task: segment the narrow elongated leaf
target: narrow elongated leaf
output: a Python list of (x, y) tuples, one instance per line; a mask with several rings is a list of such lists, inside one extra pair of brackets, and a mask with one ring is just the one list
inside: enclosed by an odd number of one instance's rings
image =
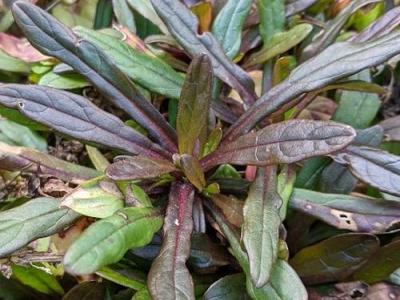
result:
[(303, 93), (312, 91), (327, 85), (341, 78), (347, 77), (369, 67), (378, 65), (399, 53), (400, 53), (400, 32), (394, 32), (367, 43), (356, 43), (346, 42), (336, 43), (326, 49), (312, 59), (307, 61), (292, 71), (288, 78), (265, 94), (248, 110), (243, 114), (239, 120), (230, 127), (225, 136), (225, 142), (236, 138), (240, 135), (249, 131), (260, 121), (267, 116), (281, 108), (295, 97)]
[(302, 59), (305, 60), (312, 57), (317, 53), (318, 53), (334, 42), (340, 31), (347, 21), (350, 16), (359, 9), (368, 4), (375, 3), (383, 0), (356, 0), (349, 3), (335, 18), (327, 23), (324, 30), (320, 34), (316, 36), (313, 42), (304, 49)]
[(134, 290), (138, 291), (146, 288), (144, 281), (144, 278), (140, 278), (141, 273), (136, 274), (135, 272), (126, 272), (125, 274), (126, 269), (118, 270), (120, 269), (114, 269), (107, 267), (103, 267), (103, 268), (96, 272), (96, 274), (103, 278)]
[(313, 26), (309, 24), (300, 24), (287, 31), (274, 34), (267, 44), (264, 44), (263, 49), (251, 55), (244, 65), (245, 68), (250, 68), (256, 65), (264, 63), (270, 59), (291, 49), (305, 39), (312, 30)]
[(211, 89), (212, 79), (211, 64), (209, 59), (205, 54), (194, 58), (189, 68), (187, 76), (182, 91), (181, 97), (179, 102), (176, 127), (177, 127), (179, 150), (181, 154), (187, 154), (192, 155), (195, 148), (203, 147), (207, 139), (208, 133), (208, 120), (211, 97)]
[(351, 146), (344, 152), (335, 156), (335, 160), (340, 163), (348, 164), (351, 172), (359, 179), (382, 191), (395, 195), (400, 196), (400, 157), (381, 150), (365, 147), (357, 147)]
[(4, 211), (0, 213), (0, 258), (17, 250), (30, 242), (39, 238), (51, 235), (61, 230), (75, 221), (79, 216), (78, 214), (69, 209), (64, 208), (62, 209), (59, 208), (60, 203), (59, 199), (42, 197), (34, 199), (22, 205), (12, 209)]
[(152, 178), (175, 171), (176, 167), (171, 163), (165, 160), (154, 159), (143, 156), (136, 156), (132, 157), (124, 156), (109, 166), (106, 170), (106, 175), (110, 178), (114, 180), (131, 180)]
[(115, 63), (117, 67), (127, 74), (131, 79), (147, 89), (172, 98), (179, 98), (183, 81), (183, 77), (162, 60), (155, 56), (151, 56), (148, 54), (131, 47), (125, 42), (106, 34), (102, 33), (83, 27), (78, 27), (73, 30), (77, 35), (96, 45), (108, 54)]
[(46, 54), (55, 57), (68, 64), (94, 84), (102, 93), (116, 105), (124, 110), (141, 125), (148, 130), (150, 134), (162, 144), (172, 151), (176, 150), (175, 142), (176, 136), (174, 131), (162, 116), (136, 89), (132, 83), (124, 73), (118, 69), (100, 48), (85, 40), (79, 39), (67, 28), (49, 14), (32, 4), (22, 1), (16, 1), (13, 5), (13, 11), (14, 17), (17, 23), (24, 32), (28, 39), (37, 49)]
[(11, 146), (4, 143), (0, 142), (0, 169), (12, 171), (21, 171), (54, 176), (63, 180), (78, 184), (84, 181), (101, 175), (102, 174), (93, 169), (67, 162), (47, 154), (28, 148)]
[(400, 7), (395, 8), (391, 9), (384, 15), (370, 25), (361, 32), (349, 39), (350, 41), (357, 42), (363, 42), (383, 36), (387, 34), (396, 28), (400, 23)]
[(152, 208), (131, 207), (125, 208), (119, 211), (112, 216), (98, 221), (90, 226), (72, 245), (68, 250), (64, 257), (64, 266), (68, 272), (79, 275), (90, 274), (96, 271), (102, 267), (120, 260), (129, 249), (142, 247), (148, 244), (153, 237), (154, 233), (158, 231), (162, 225), (162, 217)]
[(296, 271), (302, 279), (305, 284), (314, 284), (338, 281), (350, 275), (378, 249), (379, 245), (379, 240), (375, 236), (367, 234), (352, 234), (354, 233), (335, 236), (312, 246), (305, 248), (300, 251), (290, 260), (290, 264)]
[(183, 48), (189, 52), (193, 56), (200, 54), (207, 54), (211, 61), (213, 68), (214, 74), (233, 88), (237, 90), (244, 100), (249, 103), (253, 103), (256, 97), (254, 90), (254, 84), (250, 77), (241, 68), (229, 61), (219, 43), (208, 31), (200, 35), (197, 33), (198, 23), (197, 19), (184, 4), (177, 0), (151, 0), (156, 11), (166, 24), (172, 36), (174, 36)]
[(355, 136), (355, 132), (351, 127), (332, 122), (300, 120), (293, 120), (268, 126), (259, 131), (241, 136), (234, 141), (223, 145), (216, 151), (202, 160), (203, 167), (207, 169), (218, 164), (229, 163), (243, 165), (251, 164), (260, 166), (265, 165), (281, 163), (292, 163), (313, 156), (325, 155), (343, 148), (349, 144)]
[(207, 290), (204, 295), (204, 300), (224, 300), (228, 299), (233, 300), (249, 300), (250, 298), (246, 292), (246, 288), (245, 284), (246, 278), (244, 274), (240, 273), (239, 274), (229, 275), (226, 276), (213, 283)]
[(112, 182), (100, 177), (83, 183), (77, 188), (63, 198), (60, 206), (68, 207), (80, 214), (96, 218), (105, 218), (114, 214), (118, 210), (124, 207), (123, 196), (116, 185)]
[(170, 156), (156, 144), (127, 126), (125, 126), (121, 120), (114, 116), (101, 110), (85, 98), (74, 94), (50, 88), (39, 86), (33, 86), (13, 84), (8, 84), (0, 86), (0, 104), (8, 107), (17, 109), (24, 115), (32, 119), (48, 126), (61, 133), (83, 140), (126, 152), (135, 154), (140, 153), (155, 157)]
[(384, 129), (384, 132), (387, 140), (392, 141), (400, 141), (400, 116), (396, 116), (385, 120), (378, 124)]
[(362, 267), (353, 274), (352, 278), (363, 281), (369, 284), (372, 284), (386, 279), (399, 267), (400, 263), (400, 240), (396, 240), (380, 248)]
[(133, 11), (130, 8), (128, 4), (127, 0), (112, 0), (113, 8), (114, 13), (118, 22), (118, 23), (127, 28), (130, 32), (135, 33), (136, 31), (136, 27), (134, 15)]
[(396, 224), (400, 223), (400, 202), (346, 195), (321, 193), (302, 189), (295, 189), (292, 195), (289, 203), (290, 207), (312, 216), (338, 228), (359, 232), (382, 233), (392, 228), (396, 229)]
[(233, 59), (237, 54), (239, 52), (241, 41), (242, 28), (245, 20), (251, 7), (252, 1), (250, 0), (229, 0), (224, 6), (218, 14), (213, 23), (212, 32), (216, 39), (220, 42), (223, 49), (225, 53), (229, 59)]
[(127, 0), (128, 4), (135, 10), (158, 27), (163, 33), (167, 34), (168, 30), (165, 25), (159, 17), (153, 7), (150, 0)]
[(201, 166), (198, 160), (192, 156), (185, 154), (180, 157), (180, 165), (182, 170), (189, 181), (200, 191), (202, 191), (206, 184), (206, 182), (204, 174), (201, 168)]
[(286, 5), (286, 9), (285, 13), (286, 17), (289, 17), (305, 10), (316, 2), (318, 1), (316, 0), (295, 0)]
[(274, 34), (283, 30), (285, 23), (285, 6), (283, 0), (257, 0), (257, 5), (258, 11), (260, 18), (260, 23), (259, 27), (261, 36), (265, 45), (266, 43), (270, 41)]
[(251, 279), (256, 287), (260, 288), (266, 284), (270, 278), (272, 268), (278, 256), (279, 228), (281, 221), (279, 214), (279, 209), (282, 204), (282, 200), (277, 192), (276, 169), (273, 165), (264, 169), (259, 169), (256, 179), (251, 187), (243, 209), (244, 219), (244, 223), (242, 229), (242, 239), (248, 255)]
[(174, 183), (170, 191), (169, 202), (164, 222), (164, 237), (160, 253), (153, 263), (148, 276), (148, 287), (151, 295), (154, 300), (163, 300), (184, 299), (195, 300), (193, 282), (191, 276), (186, 266), (186, 262), (190, 253), (190, 239), (193, 227), (192, 210), (194, 191), (192, 185), (181, 183)]

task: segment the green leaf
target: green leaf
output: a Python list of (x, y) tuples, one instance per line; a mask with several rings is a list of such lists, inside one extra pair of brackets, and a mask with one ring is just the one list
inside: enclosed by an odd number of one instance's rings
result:
[(131, 47), (125, 42), (106, 34), (82, 27), (78, 27), (73, 30), (77, 35), (96, 45), (108, 54), (118, 67), (134, 81), (147, 89), (169, 97), (177, 99), (180, 95), (183, 82), (183, 77), (162, 60), (156, 56), (145, 53)]
[(68, 209), (59, 209), (60, 200), (53, 198), (46, 198), (44, 197), (31, 200), (22, 205), (0, 213), (0, 257), (4, 256), (17, 250), (30, 242), (39, 238), (49, 236), (63, 229), (75, 221), (79, 215)]
[(193, 152), (196, 147), (202, 148), (206, 141), (208, 133), (208, 121), (211, 97), (212, 72), (209, 58), (205, 54), (194, 58), (188, 70), (188, 74), (183, 87), (179, 104), (176, 124), (178, 137), (179, 151), (182, 154), (186, 154), (193, 155)]
[(26, 172), (30, 172), (38, 174), (50, 175), (72, 183), (78, 184), (84, 181), (101, 175), (100, 173), (93, 169), (68, 162), (30, 148), (11, 146), (4, 143), (0, 142), (0, 147), (1, 167), (3, 170), (18, 171), (24, 170)]
[(192, 210), (194, 191), (193, 187), (188, 184), (174, 182), (171, 188), (168, 205), (163, 227), (164, 236), (162, 245), (159, 256), (154, 260), (148, 276), (148, 287), (151, 295), (154, 300), (185, 299), (195, 299), (193, 281), (189, 271), (185, 265), (190, 253), (190, 239), (193, 227)]
[(340, 32), (342, 28), (346, 23), (350, 16), (365, 5), (382, 1), (383, 0), (356, 0), (350, 2), (335, 18), (327, 23), (324, 30), (319, 33), (315, 38), (313, 42), (304, 49), (302, 57), (303, 60), (310, 58), (314, 56), (320, 52), (332, 43), (333, 43)]
[(289, 203), (291, 208), (295, 209), (329, 224), (330, 225), (342, 229), (358, 232), (379, 233), (383, 233), (391, 229), (396, 230), (396, 226), (400, 221), (400, 203), (395, 201), (337, 194), (330, 194), (322, 193), (300, 189), (295, 189)]
[(0, 50), (0, 70), (19, 73), (29, 73), (30, 71), (30, 65), (27, 63), (17, 58), (11, 56)]
[(349, 144), (355, 137), (355, 131), (350, 127), (338, 123), (319, 121), (297, 120), (292, 120), (268, 126), (258, 131), (241, 136), (234, 141), (220, 146), (217, 151), (204, 158), (201, 162), (204, 169), (207, 170), (213, 166), (224, 163), (229, 163), (243, 165), (256, 165), (260, 166), (264, 165), (282, 163), (292, 163), (313, 156), (325, 155), (343, 148)]
[(78, 74), (69, 74), (59, 75), (53, 72), (48, 72), (40, 78), (38, 84), (41, 85), (59, 89), (63, 89), (67, 90), (70, 89), (74, 89), (86, 87), (91, 85), (80, 75)]
[(400, 157), (381, 150), (365, 147), (356, 147), (352, 146), (347, 148), (344, 152), (337, 155), (333, 158), (340, 164), (347, 164), (355, 177), (382, 191), (398, 196), (400, 196)]
[(127, 1), (130, 6), (144, 17), (150, 21), (160, 29), (163, 33), (167, 34), (168, 30), (154, 9), (152, 4), (150, 0), (127, 0)]
[(154, 178), (177, 170), (173, 164), (166, 160), (157, 159), (149, 158), (145, 156), (138, 156), (123, 156), (119, 158), (112, 164), (106, 169), (106, 175), (110, 178), (114, 180), (132, 180)]
[(15, 1), (12, 8), (14, 17), (17, 23), (32, 44), (43, 53), (57, 58), (69, 65), (86, 78), (93, 83), (96, 88), (108, 99), (127, 113), (141, 125), (148, 130), (150, 134), (169, 150), (175, 153), (176, 147), (176, 134), (163, 117), (139, 92), (127, 76), (114, 65), (112, 61), (100, 48), (89, 42), (74, 35), (70, 30), (55, 19), (49, 14), (33, 4), (22, 1)]
[[(381, 103), (378, 96), (367, 91), (366, 92), (348, 91), (343, 91), (340, 96), (338, 107), (333, 117), (333, 120), (353, 126), (354, 128), (361, 129), (368, 127), (376, 116), (380, 107)], [(349, 78), (356, 80), (371, 81), (370, 70), (365, 70)]]
[(282, 204), (279, 211), (281, 220), (284, 220), (286, 216), (289, 200), (294, 189), (294, 186), (296, 178), (296, 172), (288, 165), (284, 165), (286, 166), (283, 166), (278, 176), (277, 181), (277, 190), (279, 195), (282, 199)]
[(363, 281), (369, 284), (371, 284), (387, 279), (389, 275), (395, 271), (399, 267), (400, 263), (400, 240), (396, 240), (378, 249), (370, 259), (359, 269), (353, 274), (352, 278)]
[(83, 183), (77, 188), (63, 198), (61, 206), (67, 207), (82, 215), (97, 218), (105, 218), (109, 217), (124, 206), (123, 196), (116, 185), (112, 182), (102, 177), (96, 178)]
[(247, 16), (252, 4), (252, 0), (229, 0), (223, 7), (219, 12), (214, 21), (213, 20), (212, 32), (214, 36), (220, 43), (224, 51), (228, 58), (232, 60), (238, 53), (240, 48), (241, 42), (242, 29)]
[(139, 291), (133, 296), (132, 300), (152, 300), (152, 299), (148, 290), (146, 289), (142, 289), (144, 290)]
[(244, 65), (245, 68), (250, 68), (256, 65), (265, 63), (272, 58), (289, 50), (303, 41), (309, 34), (312, 30), (313, 26), (309, 24), (299, 24), (287, 31), (274, 34), (268, 43), (264, 44), (263, 48), (259, 51), (251, 55), (248, 59)]
[(123, 25), (124, 27), (128, 28), (129, 32), (136, 33), (136, 26), (135, 22), (134, 15), (128, 4), (128, 0), (112, 0), (113, 7), (114, 13), (119, 24)]
[(180, 157), (180, 161), (179, 162), (182, 170), (189, 181), (201, 192), (206, 185), (206, 183), (205, 176), (203, 172), (200, 164), (198, 160), (194, 157), (190, 155), (185, 154)]
[(63, 300), (85, 300), (104, 299), (104, 298), (106, 294), (106, 289), (103, 283), (98, 282), (94, 281), (87, 281), (74, 286), (67, 294), (66, 293), (62, 299)]
[(48, 131), (48, 128), (45, 126), (26, 117), (18, 111), (2, 106), (0, 106), (0, 114), (1, 116), (6, 118), (9, 120), (29, 128), (32, 130), (39, 131)]
[(198, 21), (195, 15), (183, 4), (177, 0), (151, 0), (156, 11), (166, 24), (170, 32), (184, 49), (194, 56), (201, 54), (207, 54), (211, 61), (214, 73), (218, 78), (225, 82), (233, 88), (237, 90), (244, 100), (248, 103), (253, 103), (256, 97), (254, 90), (254, 83), (245, 71), (231, 62), (225, 55), (217, 40), (208, 32), (199, 35), (197, 31), (198, 25)]
[(56, 278), (42, 270), (37, 268), (33, 266), (25, 267), (27, 266), (12, 265), (12, 278), (33, 289), (42, 293), (50, 295), (63, 295), (64, 291), (62, 287), (56, 279)]
[(68, 250), (64, 257), (64, 266), (69, 273), (79, 275), (90, 274), (111, 263), (118, 262), (129, 249), (142, 247), (148, 244), (151, 240), (153, 236), (162, 226), (162, 220), (158, 212), (151, 208), (130, 207), (122, 209), (110, 217), (98, 221), (91, 225), (72, 245)]
[(375, 253), (379, 246), (379, 240), (374, 236), (369, 234), (353, 233), (335, 236), (312, 246), (307, 247), (301, 250), (290, 260), (290, 264), (297, 272), (305, 284), (318, 284), (322, 283), (340, 281), (350, 275), (363, 263)]
[(39, 135), (28, 128), (12, 121), (4, 119), (0, 119), (0, 141), (4, 137), (6, 138), (9, 144), (18, 146), (22, 146), (30, 148), (36, 149), (43, 152), (47, 152), (47, 143), (45, 139)]
[(139, 153), (157, 157), (162, 153), (169, 158), (169, 154), (159, 146), (131, 128), (123, 124), (121, 120), (109, 113), (104, 112), (87, 99), (81, 96), (71, 93), (51, 88), (35, 85), (6, 84), (0, 87), (0, 104), (12, 108), (18, 109), (23, 115), (48, 126), (59, 132), (88, 142), (102, 145), (130, 153)]
[(96, 147), (91, 147), (93, 146), (86, 145), (85, 147), (88, 155), (92, 163), (96, 169), (97, 170), (101, 172), (105, 172), (106, 168), (111, 164), (109, 162), (104, 156)]
[(367, 43), (357, 43), (345, 42), (335, 43), (314, 57), (293, 70), (287, 79), (267, 92), (234, 123), (227, 131), (223, 142), (232, 141), (242, 134), (247, 132), (268, 115), (280, 109), (286, 104), (296, 97), (306, 92), (314, 91), (340, 79), (356, 73), (362, 70), (379, 64), (400, 53), (400, 32), (394, 32)]
[(117, 272), (119, 271), (108, 267), (104, 267), (102, 268), (96, 272), (96, 274), (103, 278), (134, 290), (139, 291), (145, 288), (146, 287), (144, 281), (137, 278), (131, 278), (134, 276), (128, 276), (128, 274), (123, 274), (126, 273), (130, 273), (128, 272)]
[(279, 229), (281, 221), (279, 214), (279, 209), (283, 201), (277, 193), (276, 167), (266, 167), (268, 168), (258, 170), (256, 179), (250, 187), (249, 193), (243, 209), (244, 221), (242, 228), (242, 239), (248, 255), (251, 278), (254, 285), (258, 288), (262, 287), (269, 281), (272, 267), (277, 259), (278, 253)]
[(270, 41), (274, 34), (278, 33), (284, 29), (285, 21), (285, 4), (283, 0), (257, 0), (257, 4), (258, 12), (260, 16), (260, 34), (262, 38), (265, 45)]
[(244, 273), (237, 273), (239, 274), (228, 275), (223, 277), (214, 283), (208, 288), (203, 297), (204, 300), (224, 300), (228, 299), (233, 300), (246, 300), (250, 299), (246, 292), (246, 287), (245, 283), (246, 279)]

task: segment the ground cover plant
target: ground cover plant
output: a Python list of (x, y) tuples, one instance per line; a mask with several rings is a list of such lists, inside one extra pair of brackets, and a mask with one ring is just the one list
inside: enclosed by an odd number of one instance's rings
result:
[(400, 110), (399, 101), (400, 9), (396, 1), (362, 0), (349, 1), (337, 0), (213, 0), (139, 0), (5, 1), (0, 8), (0, 185), (0, 299), (297, 299), (400, 299), (400, 246), (398, 233), (400, 220)]

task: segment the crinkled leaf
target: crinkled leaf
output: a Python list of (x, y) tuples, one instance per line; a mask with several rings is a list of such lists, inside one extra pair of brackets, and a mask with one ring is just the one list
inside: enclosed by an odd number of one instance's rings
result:
[(114, 180), (132, 180), (152, 178), (175, 171), (176, 167), (170, 162), (165, 160), (149, 158), (144, 156), (124, 156), (109, 166), (106, 170), (106, 175), (110, 178)]
[(375, 283), (387, 279), (391, 273), (393, 273), (400, 265), (400, 240), (396, 240), (382, 247), (358, 270), (353, 274), (352, 278), (363, 281), (369, 284)]
[(55, 277), (40, 269), (36, 268), (33, 266), (28, 266), (12, 265), (12, 278), (33, 289), (42, 293), (50, 295), (63, 295), (64, 291), (62, 287)]
[(239, 274), (228, 275), (223, 277), (214, 283), (208, 288), (203, 297), (204, 300), (224, 300), (228, 299), (233, 300), (246, 300), (250, 299), (246, 292), (246, 288), (245, 283), (246, 279), (244, 274), (238, 273)]
[(128, 75), (131, 79), (147, 89), (172, 98), (179, 98), (183, 82), (183, 77), (162, 60), (157, 57), (148, 54), (131, 47), (125, 42), (106, 34), (82, 27), (78, 27), (73, 30), (77, 35), (96, 45), (106, 52), (120, 69)]
[(30, 118), (54, 129), (59, 132), (85, 141), (94, 143), (131, 153), (139, 153), (159, 157), (162, 152), (164, 156), (168, 156), (165, 151), (145, 137), (124, 124), (121, 120), (114, 116), (101, 110), (82, 96), (50, 88), (39, 86), (33, 86), (12, 84), (0, 86), (0, 104), (8, 107), (17, 109), (24, 115)]
[(179, 152), (182, 154), (186, 154), (193, 155), (194, 149), (199, 147), (202, 148), (206, 141), (208, 133), (208, 121), (211, 98), (212, 76), (211, 64), (209, 59), (205, 54), (194, 58), (188, 70), (188, 74), (184, 84), (179, 102), (176, 125), (178, 137)]
[(348, 164), (350, 169), (354, 176), (361, 180), (382, 191), (395, 195), (400, 196), (400, 157), (381, 150), (365, 147), (358, 147), (350, 146), (343, 152), (334, 157), (336, 161), (343, 164)]
[(317, 35), (312, 43), (305, 48), (302, 55), (302, 59), (308, 59), (314, 56), (332, 43), (333, 43), (336, 38), (340, 32), (342, 28), (346, 23), (350, 16), (359, 9), (368, 4), (375, 3), (383, 0), (356, 0), (349, 3), (337, 16), (326, 24), (324, 29)]
[(339, 281), (350, 275), (363, 263), (375, 253), (379, 246), (379, 240), (374, 235), (366, 234), (358, 234), (352, 233), (350, 234), (337, 235), (312, 246), (307, 247), (301, 250), (290, 260), (290, 264), (297, 272), (305, 284), (314, 284)]
[(281, 221), (279, 214), (279, 209), (282, 203), (282, 200), (277, 192), (276, 168), (271, 166), (264, 169), (259, 169), (257, 175), (256, 179), (250, 187), (249, 193), (243, 209), (244, 221), (242, 228), (242, 238), (249, 260), (250, 273), (253, 284), (258, 288), (264, 286), (270, 278), (272, 268), (277, 258), (278, 254), (279, 229)]
[(268, 126), (256, 132), (247, 134), (240, 137), (234, 141), (220, 146), (217, 151), (203, 159), (202, 164), (205, 169), (223, 163), (229, 163), (243, 165), (251, 164), (260, 166), (264, 165), (282, 163), (292, 163), (313, 156), (325, 155), (343, 148), (349, 144), (355, 136), (355, 132), (351, 127), (333, 122), (298, 120), (293, 120)]
[(249, 103), (253, 103), (256, 97), (254, 90), (254, 84), (248, 74), (239, 67), (231, 62), (225, 55), (223, 50), (214, 36), (207, 32), (200, 35), (197, 33), (198, 23), (197, 19), (184, 4), (177, 0), (151, 0), (156, 11), (166, 24), (172, 36), (174, 36), (183, 48), (189, 52), (193, 56), (200, 54), (207, 54), (211, 61), (213, 68), (214, 74), (233, 88), (237, 90), (244, 100)]
[(59, 208), (60, 203), (59, 199), (42, 197), (34, 199), (22, 205), (0, 213), (0, 257), (4, 256), (17, 250), (32, 241), (42, 237), (49, 236), (63, 229), (73, 223), (79, 216), (78, 214), (69, 209), (63, 208)]
[(336, 43), (326, 49), (317, 55), (312, 59), (307, 61), (292, 71), (288, 78), (265, 94), (249, 109), (243, 114), (239, 120), (230, 127), (225, 136), (225, 141), (235, 139), (241, 134), (249, 131), (260, 121), (267, 116), (281, 108), (295, 97), (303, 93), (313, 91), (337, 80), (346, 77), (366, 68), (377, 65), (400, 53), (400, 32), (394, 32), (367, 43), (358, 43), (344, 42)]
[(83, 183), (69, 194), (64, 197), (61, 203), (61, 206), (67, 207), (82, 215), (98, 218), (104, 218), (109, 217), (124, 206), (123, 197), (118, 188), (114, 183), (103, 178), (97, 178)]
[(151, 295), (154, 300), (174, 299), (195, 299), (193, 281), (189, 271), (186, 266), (186, 261), (189, 257), (191, 244), (190, 239), (193, 227), (192, 210), (194, 191), (193, 187), (188, 184), (182, 183), (173, 183), (169, 197), (169, 201), (163, 227), (164, 237), (160, 253), (153, 263), (148, 276), (148, 287)]
[(225, 53), (229, 59), (233, 59), (238, 54), (240, 47), (241, 42), (242, 28), (249, 11), (251, 7), (252, 1), (250, 0), (229, 0), (220, 11), (213, 22), (212, 32), (214, 36), (220, 43)]
[(400, 23), (400, 7), (395, 8), (391, 9), (384, 15), (370, 25), (357, 35), (353, 36), (350, 40), (356, 42), (362, 42), (366, 41), (383, 36), (387, 34), (397, 27)]
[(153, 236), (162, 226), (162, 217), (152, 208), (131, 207), (122, 209), (110, 217), (98, 221), (93, 224), (74, 242), (65, 255), (63, 263), (68, 272), (79, 275), (90, 274), (107, 265), (119, 261), (129, 249), (142, 247), (148, 244), (151, 240)]
[(68, 162), (47, 154), (28, 148), (12, 146), (0, 142), (0, 169), (12, 171), (21, 171), (54, 176), (63, 180), (78, 184), (85, 180), (87, 180), (101, 175), (100, 173), (93, 169)]
[(262, 64), (274, 57), (285, 52), (289, 50), (304, 40), (312, 30), (313, 26), (309, 24), (300, 24), (287, 31), (283, 32), (279, 32), (272, 36), (268, 43), (264, 44), (263, 49), (251, 55), (243, 67), (249, 68), (259, 64)]
[(34, 46), (42, 52), (48, 55), (53, 56), (68, 64), (94, 84), (104, 95), (116, 105), (124, 110), (141, 125), (148, 130), (153, 137), (172, 151), (176, 150), (175, 142), (176, 136), (174, 131), (159, 112), (139, 93), (132, 83), (124, 73), (118, 69), (101, 49), (93, 44), (83, 39), (79, 39), (67, 28), (55, 19), (49, 14), (34, 5), (21, 1), (16, 1), (13, 5), (13, 10), (14, 18), (29, 40)]
[(337, 228), (349, 230), (357, 232), (382, 233), (393, 228), (396, 230), (396, 224), (400, 223), (400, 203), (395, 201), (337, 194), (329, 194), (300, 189), (295, 189), (291, 197), (289, 204), (293, 208), (327, 223)]

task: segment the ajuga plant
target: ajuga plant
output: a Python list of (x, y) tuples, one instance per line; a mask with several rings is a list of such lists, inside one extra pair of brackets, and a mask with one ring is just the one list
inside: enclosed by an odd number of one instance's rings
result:
[[(399, 294), (400, 245), (396, 225), (400, 220), (400, 162), (396, 153), (400, 136), (400, 122), (398, 117), (388, 119), (396, 96), (400, 47), (400, 11), (392, 1), (366, 0), (345, 1), (271, 0), (181, 1), (176, 0), (100, 1), (96, 8), (94, 28), (80, 26), (70, 29), (45, 10), (27, 1), (14, 1), (10, 9), (16, 25), (9, 32), (20, 32), (31, 44), (23, 44), (26, 51), (40, 58), (35, 62), (20, 59), (18, 73), (30, 73), (28, 77), (9, 76), (13, 66), (9, 63), (7, 82), (0, 85), (1, 142), (0, 147), (2, 177), (9, 181), (30, 174), (30, 187), (40, 178), (32, 193), (24, 197), (6, 197), (0, 206), (0, 265), (4, 276), (0, 277), (0, 298), (11, 299), (179, 299), (303, 299), (341, 298), (398, 299)], [(86, 145), (87, 160), (82, 159), (72, 163), (48, 154), (44, 137), (77, 140)], [(3, 56), (17, 61), (15, 50), (10, 54), (10, 43), (22, 39), (3, 32), (0, 41)], [(54, 182), (63, 187), (58, 196), (48, 191)], [(32, 140), (22, 140), (21, 135), (28, 135)], [(26, 80), (31, 84), (11, 83)], [(114, 14), (116, 27), (111, 27)]]

